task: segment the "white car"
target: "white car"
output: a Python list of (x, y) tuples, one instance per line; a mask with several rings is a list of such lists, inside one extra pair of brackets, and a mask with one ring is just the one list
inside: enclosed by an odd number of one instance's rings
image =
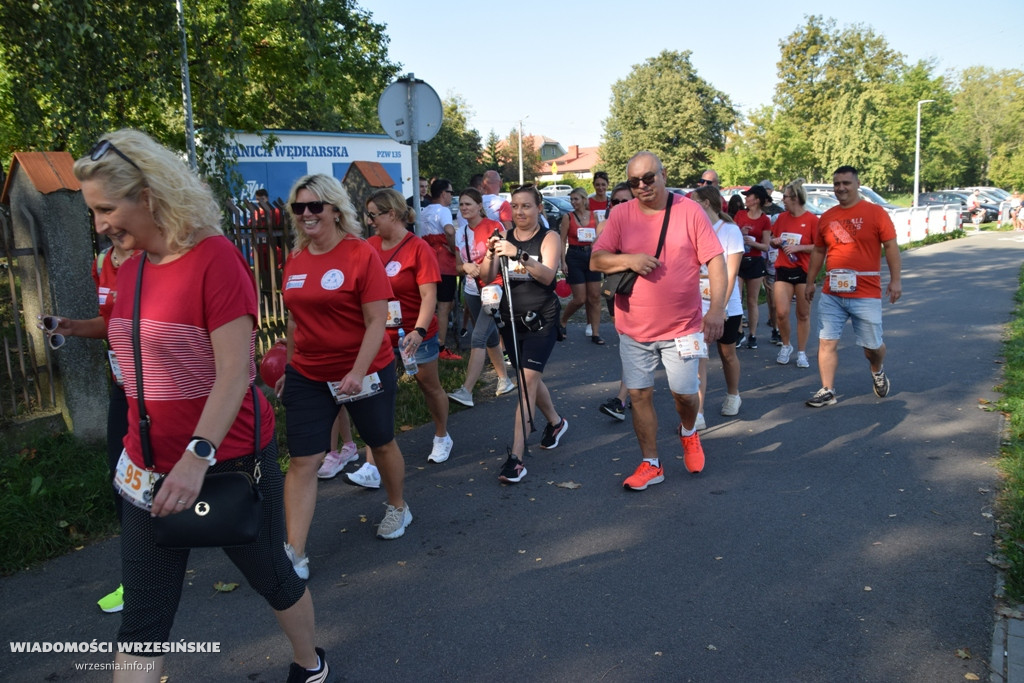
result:
[(554, 185), (550, 185), (540, 189), (541, 196), (568, 196), (574, 188), (572, 186), (563, 184), (556, 184)]

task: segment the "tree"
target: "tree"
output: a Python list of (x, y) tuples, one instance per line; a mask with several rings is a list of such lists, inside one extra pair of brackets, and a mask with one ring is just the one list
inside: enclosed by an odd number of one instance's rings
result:
[(601, 157), (610, 168), (624, 168), (629, 158), (642, 149), (652, 151), (660, 157), (667, 171), (670, 185), (693, 182), (708, 165), (714, 153), (724, 148), (726, 134), (738, 116), (727, 95), (698, 76), (690, 61), (690, 52), (663, 51), (659, 55), (633, 67), (629, 75), (612, 85), (612, 101), (609, 116), (604, 123), (605, 130), (601, 147)]
[(474, 129), (468, 128), (468, 118), (472, 115), (463, 99), (456, 95), (450, 95), (443, 101), (443, 123), (434, 138), (419, 147), (420, 175), (427, 177), (443, 177), (450, 180), (456, 193), (468, 186), (469, 177), (480, 170), (481, 144), (479, 133)]
[(487, 169), (491, 169), (498, 170), (509, 161), (502, 147), (502, 141), (493, 129), (489, 133), (484, 144), (483, 157), (483, 166)]
[[(519, 184), (519, 129), (515, 127), (510, 130), (508, 135), (500, 144), (500, 155), (505, 162), (497, 169), (506, 183)], [(528, 183), (533, 181), (538, 174), (542, 163), (539, 150), (535, 149), (532, 135), (524, 137), (522, 148), (523, 164), (523, 182)]]
[[(184, 4), (195, 124), (204, 146), (203, 164), (211, 184), (222, 189), (221, 163), (227, 152), (231, 130), (255, 131), (265, 128), (380, 131), (376, 116), (376, 98), (398, 70), (388, 59), (384, 26), (372, 22), (369, 14), (350, 0), (203, 0)], [(20, 149), (68, 150), (77, 155), (89, 149), (102, 133), (121, 126), (141, 128), (172, 148), (185, 149), (180, 57), (181, 45), (175, 3), (165, 0), (114, 1), (47, 0), (43, 2), (0, 2), (0, 111), (14, 113), (0, 118), (0, 158)]]
[[(972, 170), (972, 177), (985, 182), (990, 176), (990, 164), (993, 158), (1019, 147), (1024, 135), (1024, 72), (1017, 70), (996, 71), (986, 67), (971, 67), (961, 72), (960, 79), (952, 98), (953, 113), (950, 125), (955, 133), (955, 146), (962, 156), (964, 165)], [(1001, 169), (1008, 167), (1004, 160), (996, 165)]]

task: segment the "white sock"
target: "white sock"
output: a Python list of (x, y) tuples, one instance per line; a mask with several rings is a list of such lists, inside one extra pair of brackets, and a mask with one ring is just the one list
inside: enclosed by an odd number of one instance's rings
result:
[(644, 461), (649, 463), (655, 467), (660, 467), (660, 459), (658, 458), (644, 458)]

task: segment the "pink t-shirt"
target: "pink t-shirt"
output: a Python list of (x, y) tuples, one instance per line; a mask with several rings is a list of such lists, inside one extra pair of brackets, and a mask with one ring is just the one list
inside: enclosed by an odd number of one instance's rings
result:
[[(665, 341), (699, 331), (702, 321), (699, 281), (700, 266), (724, 251), (704, 212), (696, 202), (670, 192), (673, 203), (665, 244), (659, 259), (663, 264), (648, 275), (638, 277), (632, 295), (628, 297), (616, 295), (615, 329), (640, 342)], [(602, 233), (594, 244), (594, 251), (655, 255), (665, 213), (646, 214), (641, 211), (639, 202), (633, 201), (618, 206), (609, 216)]]

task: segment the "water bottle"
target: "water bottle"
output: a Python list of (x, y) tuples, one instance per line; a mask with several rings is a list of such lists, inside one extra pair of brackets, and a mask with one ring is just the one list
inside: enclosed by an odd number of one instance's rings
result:
[(406, 335), (403, 328), (399, 328), (398, 333), (398, 346), (405, 371), (407, 375), (415, 375), (418, 371), (418, 365), (414, 356), (409, 356), (405, 351), (404, 344)]

